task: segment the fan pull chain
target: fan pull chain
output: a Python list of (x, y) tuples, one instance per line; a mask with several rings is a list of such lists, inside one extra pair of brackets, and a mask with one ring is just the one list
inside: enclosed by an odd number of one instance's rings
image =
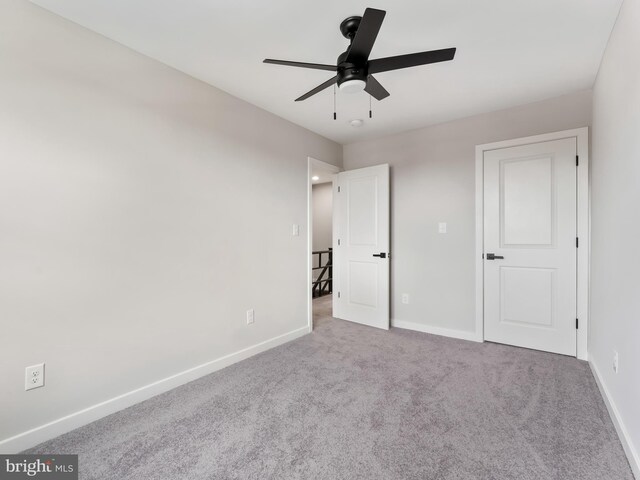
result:
[(372, 116), (372, 97), (370, 94), (369, 101), (369, 117), (371, 120)]
[(336, 107), (336, 85), (334, 82), (333, 89), (333, 119), (336, 120), (337, 120)]

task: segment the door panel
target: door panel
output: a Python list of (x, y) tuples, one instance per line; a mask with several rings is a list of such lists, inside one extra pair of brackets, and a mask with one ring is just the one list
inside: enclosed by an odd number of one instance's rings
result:
[(378, 304), (378, 265), (372, 262), (350, 261), (348, 274), (349, 286), (347, 290), (348, 296), (348, 301), (350, 304), (376, 308)]
[(382, 165), (339, 173), (334, 189), (334, 293), (333, 300), (335, 317), (384, 329), (389, 329), (389, 256), (380, 257), (373, 254), (389, 253), (389, 165)]
[[(576, 244), (576, 168), (575, 164), (576, 144), (573, 138), (487, 151), (484, 155), (484, 299), (485, 339), (492, 341), (576, 356)], [(488, 259), (487, 252), (503, 258)]]
[(348, 201), (347, 237), (350, 245), (355, 246), (371, 246), (373, 247), (377, 245), (377, 232), (376, 218), (378, 213), (377, 202), (377, 176), (370, 176), (362, 178), (349, 178), (345, 179), (344, 191)]
[(501, 162), (501, 187), (503, 191), (501, 198), (501, 208), (504, 213), (501, 217), (502, 245), (538, 245), (551, 246), (553, 237), (554, 222), (553, 193), (554, 189), (553, 158), (546, 156), (536, 158), (530, 158)]
[(555, 269), (543, 268), (529, 268), (500, 266), (500, 294), (501, 302), (500, 315), (500, 323), (506, 323), (528, 325), (539, 327), (544, 326), (549, 327), (553, 326), (555, 287)]

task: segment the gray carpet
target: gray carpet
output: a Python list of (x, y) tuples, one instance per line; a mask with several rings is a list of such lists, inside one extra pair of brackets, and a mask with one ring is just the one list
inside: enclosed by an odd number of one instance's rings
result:
[(622, 480), (634, 478), (587, 364), (577, 359), (489, 343), (480, 344), (397, 329), (386, 332), (329, 318), (328, 297), (319, 299), (314, 333), (237, 364), (37, 446), (30, 453), (79, 453), (81, 479), (333, 479), (540, 479)]

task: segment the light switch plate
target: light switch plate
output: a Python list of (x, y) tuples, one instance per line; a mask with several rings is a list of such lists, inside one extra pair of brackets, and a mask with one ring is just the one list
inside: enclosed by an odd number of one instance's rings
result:
[(447, 233), (447, 223), (445, 222), (440, 222), (438, 225), (438, 232), (441, 234)]
[(292, 230), (292, 235), (295, 236), (299, 236), (300, 230), (300, 228), (298, 224), (294, 224)]

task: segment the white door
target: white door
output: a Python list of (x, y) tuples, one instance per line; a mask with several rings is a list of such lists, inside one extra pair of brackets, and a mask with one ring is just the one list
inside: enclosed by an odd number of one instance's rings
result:
[(334, 289), (333, 299), (334, 317), (384, 329), (389, 329), (389, 165), (380, 165), (339, 173), (334, 184)]
[(576, 139), (571, 138), (488, 151), (484, 152), (484, 335), (486, 340), (574, 356), (576, 355), (576, 169)]

